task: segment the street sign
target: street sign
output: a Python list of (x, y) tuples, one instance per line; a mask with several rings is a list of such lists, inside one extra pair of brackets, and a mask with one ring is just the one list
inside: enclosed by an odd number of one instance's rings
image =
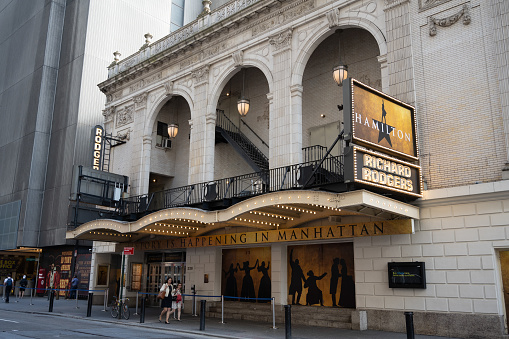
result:
[(133, 255), (134, 253), (134, 247), (124, 247), (124, 255)]

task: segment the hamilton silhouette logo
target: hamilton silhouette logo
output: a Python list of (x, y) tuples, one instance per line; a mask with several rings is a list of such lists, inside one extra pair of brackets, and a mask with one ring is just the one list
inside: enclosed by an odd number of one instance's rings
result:
[(392, 143), (390, 138), (390, 134), (394, 129), (395, 131), (395, 127), (388, 125), (386, 119), (387, 113), (384, 107), (384, 103), (382, 100), (382, 116), (381, 121), (378, 121), (372, 118), (373, 122), (378, 126), (379, 124), (381, 127), (379, 130), (378, 143), (379, 143), (384, 139), (386, 139), (390, 146), (392, 147)]

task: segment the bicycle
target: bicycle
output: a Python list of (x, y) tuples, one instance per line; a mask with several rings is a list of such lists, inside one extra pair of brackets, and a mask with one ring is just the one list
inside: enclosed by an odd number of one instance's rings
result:
[(130, 316), (130, 312), (127, 303), (130, 300), (126, 297), (125, 300), (126, 301), (118, 300), (116, 296), (113, 296), (114, 300), (111, 305), (111, 315), (113, 318), (117, 318), (119, 314), (119, 310), (120, 308), (121, 315), (124, 319), (128, 320)]

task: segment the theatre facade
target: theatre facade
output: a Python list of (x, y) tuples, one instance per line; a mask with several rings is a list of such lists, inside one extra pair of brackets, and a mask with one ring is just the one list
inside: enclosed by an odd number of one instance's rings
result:
[[(509, 10), (503, 1), (418, 0), (353, 1), (313, 0), (238, 0), (215, 3), (205, 0), (199, 18), (175, 32), (154, 42), (148, 33), (138, 52), (121, 60), (119, 51), (108, 69), (108, 79), (98, 85), (105, 95), (104, 124), (91, 131), (90, 162), (76, 173), (76, 216), (74, 226), (67, 233), (67, 239), (94, 240), (89, 288), (135, 297), (136, 292), (156, 293), (166, 277), (182, 282), (187, 295), (193, 286), (199, 295), (224, 296), (232, 302), (248, 298), (267, 303), (272, 298), (279, 311), (287, 304), (336, 312), (349, 312), (346, 328), (404, 331), (404, 312), (413, 311), (416, 333), (460, 337), (497, 337), (507, 332), (505, 285), (509, 286), (509, 166), (509, 105), (507, 49), (509, 38), (503, 29)], [(79, 216), (85, 205), (104, 206), (104, 219), (86, 220)], [(100, 181), (102, 193), (90, 194)], [(186, 297), (186, 312), (190, 312), (191, 297)], [(123, 257), (124, 249), (135, 252)]]

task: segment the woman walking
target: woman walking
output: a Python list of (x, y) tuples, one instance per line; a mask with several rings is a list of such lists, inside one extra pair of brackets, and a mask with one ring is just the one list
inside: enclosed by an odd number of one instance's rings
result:
[(173, 298), (172, 306), (173, 310), (174, 313), (177, 309), (178, 311), (177, 316), (177, 320), (181, 322), (181, 317), (182, 297), (182, 284), (178, 282), (176, 290), (175, 288), (172, 294)]
[(172, 278), (168, 277), (166, 281), (162, 286), (160, 290), (160, 292), (165, 290), (165, 294), (163, 300), (162, 298), (161, 307), (163, 309), (159, 317), (159, 322), (162, 322), (162, 317), (165, 312), (166, 314), (166, 318), (165, 323), (168, 324), (169, 322), (169, 317), (172, 312), (172, 293), (173, 289), (172, 282)]

